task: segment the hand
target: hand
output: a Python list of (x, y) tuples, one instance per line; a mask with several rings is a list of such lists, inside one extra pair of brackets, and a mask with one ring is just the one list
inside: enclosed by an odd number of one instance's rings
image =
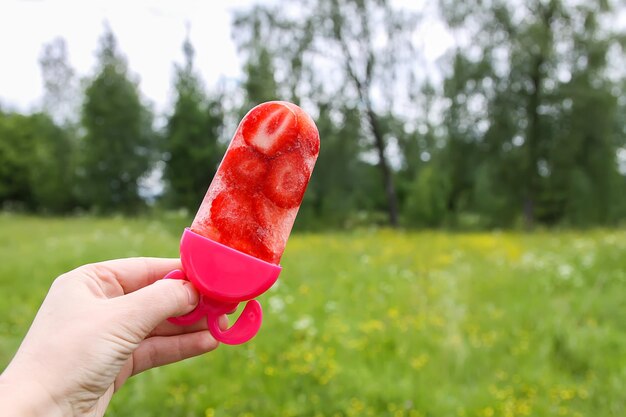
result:
[(102, 416), (113, 394), (131, 376), (151, 368), (167, 364), (214, 350), (219, 345), (206, 329), (206, 321), (185, 327), (176, 326), (166, 321), (168, 317), (189, 313), (198, 303), (199, 295), (189, 282), (178, 280), (161, 280), (169, 271), (181, 268), (179, 259), (131, 258), (86, 265), (65, 274), (55, 280), (17, 354), (0, 378), (0, 408), (2, 415), (65, 416)]

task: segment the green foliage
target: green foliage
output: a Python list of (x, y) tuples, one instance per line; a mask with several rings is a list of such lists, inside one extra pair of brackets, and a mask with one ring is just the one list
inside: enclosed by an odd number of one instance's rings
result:
[(320, 154), (297, 219), (297, 228), (339, 228), (349, 226), (359, 214), (369, 212), (377, 208), (384, 208), (384, 197), (380, 192), (379, 175), (375, 168), (355, 157), (359, 152), (359, 145), (357, 139), (361, 133), (359, 112), (353, 108), (334, 110), (330, 103), (321, 103), (319, 112), (316, 122), (321, 138)]
[[(589, 4), (573, 7), (565, 1), (555, 0), (550, 2), (532, 1), (522, 10), (512, 3), (504, 1), (484, 2), (470, 1), (460, 8), (457, 1), (442, 1), (442, 11), (453, 30), (465, 30), (465, 36), (472, 39), (472, 48), (458, 50), (452, 60), (452, 72), (445, 82), (444, 92), (449, 104), (444, 120), (447, 138), (444, 154), (452, 185), (452, 199), (448, 208), (457, 211), (469, 192), (475, 196), (465, 209), (482, 213), (492, 225), (506, 225), (520, 215), (524, 216), (526, 225), (565, 223), (581, 225), (606, 224), (615, 220), (612, 208), (619, 204), (611, 191), (616, 183), (623, 183), (623, 176), (618, 174), (615, 158), (618, 143), (623, 142), (624, 132), (617, 132), (616, 92), (620, 85), (607, 76), (610, 54), (616, 53), (619, 36), (613, 29), (602, 28), (598, 22), (609, 17), (613, 10), (608, 2), (603, 5)], [(480, 167), (480, 175), (474, 175), (472, 167)]]
[(12, 201), (21, 202), (28, 202), (32, 201), (32, 193), (30, 189), (29, 178), (29, 169), (30, 165), (28, 159), (31, 155), (27, 140), (33, 139), (22, 133), (22, 126), (25, 117), (20, 115), (2, 115), (0, 121), (0, 137), (3, 139), (0, 142), (0, 179), (0, 200), (5, 204)]
[(63, 38), (56, 38), (52, 41), (44, 45), (39, 61), (40, 63), (44, 87), (43, 107), (48, 115), (58, 124), (68, 127), (76, 124), (79, 113), (78, 108), (78, 103), (80, 99), (78, 87), (74, 69), (69, 64), (68, 52), (66, 43)]
[[(626, 220), (626, 88), (623, 65), (626, 34), (612, 23), (625, 7), (615, 2), (572, 2), (568, 0), (512, 2), (505, 0), (441, 0), (437, 11), (425, 8), (421, 16), (389, 2), (369, 0), (302, 0), (252, 6), (233, 15), (233, 34), (243, 61), (243, 77), (234, 84), (220, 84), (219, 94), (208, 94), (193, 64), (193, 49), (188, 39), (183, 46), (187, 62), (175, 68), (173, 105), (163, 129), (154, 133), (151, 115), (109, 29), (101, 38), (97, 73), (85, 82), (81, 94), (64, 40), (58, 38), (45, 45), (40, 56), (44, 89), (42, 106), (47, 115), (20, 116), (8, 111), (0, 114), (0, 203), (6, 207), (66, 213), (79, 206), (97, 212), (137, 212), (148, 198), (138, 190), (148, 174), (164, 173), (163, 207), (195, 210), (213, 175), (237, 121), (257, 103), (280, 99), (298, 103), (317, 120), (321, 138), (321, 153), (297, 220), (297, 229), (348, 228), (365, 224), (379, 224), (381, 213), (387, 213), (388, 223), (395, 224), (399, 212), (405, 225), (439, 227), (589, 226), (620, 224)], [(443, 16), (457, 44), (439, 63), (440, 80), (422, 66), (417, 41), (427, 30), (431, 12)]]
[[(314, 81), (307, 101), (315, 100), (307, 110), (316, 115), (316, 122), (321, 138), (320, 154), (296, 221), (296, 229), (347, 227), (355, 222), (358, 217), (365, 213), (384, 208), (384, 196), (381, 192), (379, 174), (371, 165), (362, 161), (359, 155), (364, 151), (363, 116), (357, 107), (344, 101), (325, 99), (324, 88), (315, 86)], [(239, 114), (244, 115), (250, 107), (264, 101), (274, 100), (284, 96), (298, 103), (297, 87), (302, 85), (301, 74), (311, 75), (311, 68), (302, 68), (305, 52), (314, 38), (320, 35), (306, 22), (280, 19), (267, 8), (259, 6), (237, 16), (235, 23), (237, 28), (236, 37), (246, 60), (244, 65), (245, 81), (243, 85), (246, 100)], [(278, 65), (290, 68), (295, 72), (279, 83), (275, 69)], [(290, 31), (296, 35), (295, 39), (284, 38), (284, 34)]]
[(193, 48), (187, 39), (184, 46), (186, 61), (184, 66), (176, 68), (175, 84), (176, 96), (173, 112), (168, 119), (165, 136), (166, 165), (164, 172), (164, 178), (167, 184), (165, 197), (167, 204), (172, 207), (183, 207), (192, 213), (196, 210), (214, 175), (223, 154), (223, 148), (218, 141), (222, 133), (224, 113), (219, 97), (208, 99), (205, 94), (201, 83), (193, 67)]
[[(626, 414), (623, 371), (626, 366), (626, 313), (622, 306), (626, 291), (626, 231), (620, 230), (520, 234), (507, 232), (450, 234), (441, 232), (402, 233), (383, 230), (295, 235), (289, 240), (279, 283), (259, 299), (264, 308), (264, 323), (257, 337), (241, 347), (221, 345), (215, 352), (135, 376), (114, 396), (107, 416), (299, 416), (488, 416), (622, 416)], [(49, 219), (0, 215), (0, 315), (0, 367), (4, 367), (12, 357), (55, 276), (84, 263), (126, 256), (177, 256), (179, 231), (169, 231), (169, 221), (89, 218)]]
[[(234, 37), (240, 50), (245, 56), (245, 62), (243, 66), (244, 78), (242, 87), (245, 98), (240, 113), (241, 118), (252, 107), (263, 102), (280, 99), (293, 101), (297, 104), (299, 102), (295, 96), (289, 97), (287, 84), (291, 85), (292, 93), (298, 81), (297, 72), (284, 73), (281, 79), (277, 78), (277, 67), (287, 67), (291, 50), (288, 46), (300, 43), (297, 37), (289, 40), (281, 38), (278, 34), (288, 23), (283, 22), (277, 24), (275, 15), (265, 6), (255, 5), (251, 9), (237, 13), (233, 22)], [(294, 36), (298, 35), (293, 31)]]
[(475, 181), (472, 192), (471, 201), (472, 210), (476, 213), (480, 213), (482, 220), (481, 226), (486, 227), (510, 227), (514, 225), (516, 211), (515, 202), (511, 202), (507, 197), (508, 190), (499, 189), (502, 185), (493, 166), (487, 163), (477, 169), (474, 177)]
[[(618, 180), (617, 167), (615, 163), (616, 141), (614, 126), (616, 118), (616, 100), (607, 85), (592, 87), (593, 74), (589, 70), (575, 75), (565, 88), (563, 94), (571, 105), (564, 113), (565, 127), (559, 132), (567, 137), (559, 137), (561, 142), (555, 152), (562, 163), (567, 164), (563, 170), (569, 169), (572, 174), (567, 197), (568, 207), (566, 215), (578, 224), (584, 225), (606, 223), (610, 218), (609, 214), (613, 198), (611, 191), (613, 181)], [(593, 204), (580, 204), (583, 199), (592, 201)]]
[(404, 214), (409, 224), (428, 227), (439, 227), (444, 225), (448, 211), (447, 206), (451, 189), (449, 181), (449, 177), (442, 175), (443, 171), (438, 169), (431, 164), (419, 171), (410, 187), (406, 198)]
[(27, 116), (14, 113), (0, 113), (0, 206), (14, 209), (18, 208), (48, 212), (64, 212), (72, 209), (74, 202), (72, 187), (74, 176), (74, 148), (73, 143), (67, 132), (56, 126), (48, 116), (40, 113)]
[(274, 77), (275, 71), (272, 61), (271, 54), (266, 47), (259, 45), (255, 55), (251, 55), (244, 67), (244, 71), (246, 78), (243, 87), (246, 94), (248, 106), (250, 108), (254, 106), (267, 101), (276, 100), (278, 96), (278, 87)]
[(152, 117), (149, 111), (141, 101), (137, 84), (130, 79), (125, 61), (118, 50), (116, 40), (108, 28), (100, 41), (98, 73), (89, 83), (85, 91), (84, 103), (82, 109), (82, 126), (85, 132), (81, 145), (81, 166), (80, 199), (86, 207), (102, 212), (111, 211), (135, 212), (145, 204), (139, 194), (139, 179), (148, 172), (154, 157), (155, 139), (152, 129)]
[[(374, 155), (381, 179), (379, 184), (386, 199), (385, 208), (388, 212), (390, 225), (397, 226), (398, 204), (394, 174), (387, 153), (391, 132), (385, 128), (384, 114), (391, 114), (391, 104), (399, 93), (406, 94), (398, 79), (411, 74), (412, 67), (399, 62), (396, 57), (401, 55), (413, 63), (413, 50), (410, 40), (413, 33), (415, 20), (411, 13), (403, 13), (386, 2), (368, 1), (354, 1), (340, 2), (329, 0), (303, 1), (281, 2), (277, 5), (255, 7), (238, 15), (235, 23), (239, 46), (248, 56), (253, 67), (268, 80), (259, 84), (247, 85), (247, 89), (256, 87), (253, 91), (273, 88), (274, 76), (269, 72), (257, 70), (272, 66), (283, 69), (284, 79), (279, 79), (278, 92), (298, 102), (304, 90), (308, 99), (319, 106), (332, 100), (335, 108), (355, 108), (360, 114), (361, 134), (350, 138)], [(266, 58), (264, 67), (259, 67), (262, 58), (271, 56), (273, 62)], [(286, 13), (282, 11), (298, 9), (298, 13)], [(374, 95), (382, 95), (381, 99), (374, 103)], [(280, 89), (282, 83), (286, 88)]]

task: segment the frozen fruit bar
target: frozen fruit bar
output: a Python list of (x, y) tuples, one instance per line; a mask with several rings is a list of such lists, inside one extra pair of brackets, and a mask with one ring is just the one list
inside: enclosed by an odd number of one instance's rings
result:
[(274, 264), (279, 263), (319, 152), (319, 134), (313, 121), (301, 108), (288, 102), (274, 101), (261, 104), (250, 111), (241, 121), (191, 226), (192, 231), (237, 250)]

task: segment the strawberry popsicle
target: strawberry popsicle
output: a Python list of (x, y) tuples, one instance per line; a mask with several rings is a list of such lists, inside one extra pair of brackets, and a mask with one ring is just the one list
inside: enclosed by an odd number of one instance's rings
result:
[(249, 255), (273, 264), (279, 263), (319, 152), (319, 134), (313, 121), (300, 107), (287, 102), (273, 101), (258, 105), (245, 116), (239, 125), (191, 226), (193, 232)]

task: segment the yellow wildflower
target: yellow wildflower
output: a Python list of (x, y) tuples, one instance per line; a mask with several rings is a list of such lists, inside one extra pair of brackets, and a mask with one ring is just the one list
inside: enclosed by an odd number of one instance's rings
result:
[(423, 353), (418, 356), (411, 359), (410, 364), (415, 370), (418, 370), (424, 367), (428, 361), (430, 357), (426, 354)]

